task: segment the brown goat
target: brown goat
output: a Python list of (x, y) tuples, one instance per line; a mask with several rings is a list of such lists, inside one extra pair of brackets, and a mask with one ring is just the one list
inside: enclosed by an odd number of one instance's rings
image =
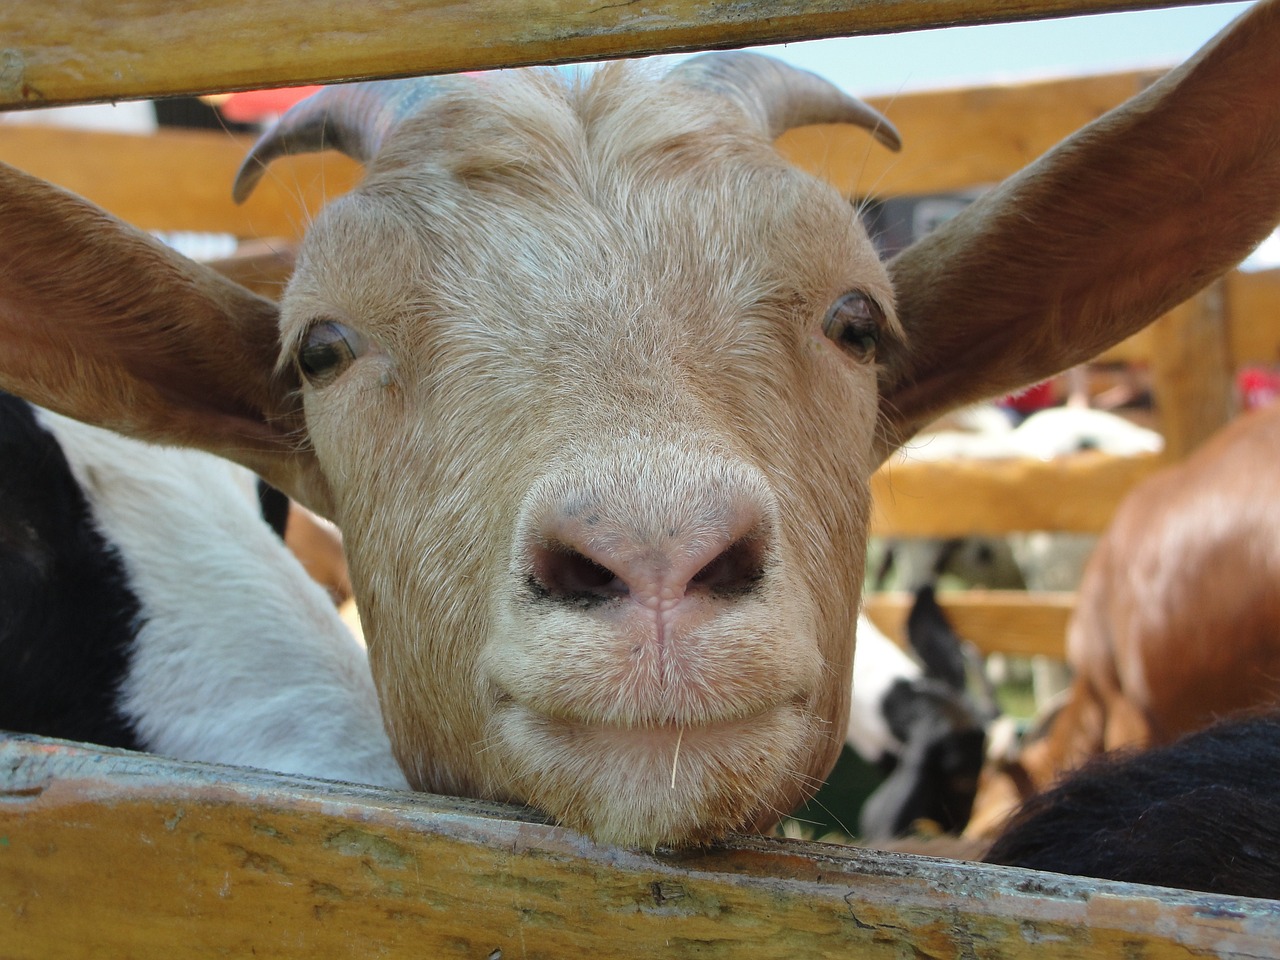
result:
[(873, 469), (908, 436), (946, 409), (1041, 379), (1087, 358), (1147, 323), (1241, 259), (1280, 219), (1280, 3), (1264, 2), (1184, 66), (1058, 148), (884, 266), (845, 197), (783, 161), (771, 142), (788, 125), (856, 121), (894, 142), (884, 121), (819, 79), (749, 54), (696, 58), (657, 79), (632, 66), (610, 65), (575, 83), (543, 70), (357, 87), (306, 103), (254, 154), (239, 193), (277, 153), (336, 145), (368, 163), (364, 183), (318, 216), (279, 310), (69, 195), (11, 169), (0, 172), (0, 386), (45, 406), (144, 438), (203, 447), (245, 464), (343, 529), (384, 715), (396, 755), (416, 788), (530, 802), (602, 840), (640, 845), (701, 843), (736, 829), (764, 829), (811, 792), (835, 762), (845, 727)]
[(1163, 745), (1235, 711), (1280, 702), (1280, 408), (1279, 404), (1239, 417), (1186, 460), (1145, 480), (1126, 497), (1086, 567), (1068, 632), (1067, 655), (1075, 675), (1064, 704), (1041, 737), (1027, 744), (1016, 758), (997, 762), (984, 772), (967, 835), (991, 835), (1015, 806), (1097, 754), (1119, 748)]

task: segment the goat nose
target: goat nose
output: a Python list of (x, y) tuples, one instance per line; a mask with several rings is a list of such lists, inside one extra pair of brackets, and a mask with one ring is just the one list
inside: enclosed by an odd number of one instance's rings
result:
[(671, 607), (687, 596), (703, 594), (727, 598), (752, 593), (763, 578), (773, 528), (762, 510), (745, 499), (717, 505), (694, 520), (650, 524), (650, 530), (637, 529), (635, 523), (609, 520), (594, 512), (556, 510), (545, 516), (526, 553), (536, 589), (560, 601), (578, 604), (624, 597), (658, 611)]

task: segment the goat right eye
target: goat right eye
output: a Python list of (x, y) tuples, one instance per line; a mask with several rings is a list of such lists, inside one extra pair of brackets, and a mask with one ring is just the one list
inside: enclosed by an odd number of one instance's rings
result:
[(297, 355), (298, 366), (303, 375), (312, 386), (321, 387), (333, 381), (358, 357), (367, 351), (367, 342), (363, 336), (346, 325), (333, 321), (323, 321), (314, 324), (308, 331)]

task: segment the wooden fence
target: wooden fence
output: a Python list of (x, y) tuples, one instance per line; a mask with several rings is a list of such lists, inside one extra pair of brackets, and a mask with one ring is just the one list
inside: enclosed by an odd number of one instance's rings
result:
[[(646, 957), (1280, 957), (1280, 903), (1236, 899), (785, 841), (739, 838), (711, 851), (645, 853), (601, 847), (514, 809), (172, 761), (33, 738), (0, 735), (0, 957), (205, 956)], [(608, 5), (486, 0), (461, 5), (437, 0), (314, 0), (302, 14), (293, 2), (172, 4), (162, 0), (58, 0), (0, 7), (0, 108), (104, 100), (575, 59), (1169, 4), (1164, 0), (1034, 0), (986, 5), (969, 0), (784, 0), (759, 5), (664, 2)], [(219, 230), (250, 237), (293, 238), (324, 196), (344, 189), (357, 173), (341, 158), (290, 158), (242, 209), (228, 204), (225, 191), (246, 144), (231, 135), (168, 134), (142, 138), (0, 126), (0, 158), (82, 193), (145, 228)], [(897, 192), (930, 192), (997, 180), (1146, 81), (1132, 76), (1024, 87), (995, 96), (955, 93), (896, 99), (891, 109), (910, 146), (909, 158), (887, 168), (840, 169), (839, 130), (799, 131), (782, 146), (853, 191), (858, 177)], [(973, 482), (971, 502), (988, 504), (979, 528), (1010, 529), (1011, 489), (1090, 489), (1083, 508), (1034, 521), (1047, 529), (1096, 529), (1117, 497), (1151, 464), (1095, 461), (1045, 466), (988, 465), (982, 477), (903, 467), (877, 481), (877, 532), (970, 532), (936, 504)], [(1275, 277), (1237, 278), (1225, 287), (1231, 318), (1270, 314)], [(1275, 359), (1275, 329), (1259, 332), (1251, 320), (1233, 324), (1230, 356)], [(1020, 524), (1048, 502), (1059, 510), (1078, 497), (1050, 494), (1023, 502)], [(967, 100), (966, 111), (947, 106), (947, 136), (929, 128), (929, 111)], [(1010, 607), (1002, 616), (1024, 624), (1032, 614)], [(1058, 626), (1043, 622), (1028, 635), (1046, 635)]]
[(1260, 958), (1280, 955), (1280, 903), (1182, 892), (826, 845), (741, 837), (707, 852), (640, 852), (600, 846), (513, 808), (449, 798), (371, 789), (0, 734), (0, 956), (49, 960), (114, 957), (403, 957), (502, 960), (595, 958), (712, 957), (790, 960), (923, 957), (1014, 958)]

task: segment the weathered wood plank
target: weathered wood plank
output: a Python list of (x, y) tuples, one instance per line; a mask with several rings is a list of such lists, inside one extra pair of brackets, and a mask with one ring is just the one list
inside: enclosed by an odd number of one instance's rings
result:
[(984, 4), (966, 0), (773, 0), (764, 4), (706, 3), (699, 0), (656, 0), (646, 4), (578, 2), (563, 0), (477, 0), (464, 4), (442, 0), (314, 0), (301, 9), (293, 0), (212, 0), (197, 4), (175, 4), (162, 0), (61, 0), (44, 4), (8, 3), (0, 8), (0, 107), (153, 97), (383, 76), (448, 72), (845, 35), (1176, 5), (1179, 0), (1022, 0)]
[(1238, 365), (1255, 363), (1270, 364), (1280, 363), (1280, 270), (1272, 269), (1245, 273), (1236, 271), (1226, 275), (1226, 309), (1229, 327), (1232, 359)]
[[(226, 230), (241, 236), (290, 236), (296, 234), (304, 209), (313, 213), (324, 199), (348, 190), (359, 176), (356, 164), (336, 154), (284, 158), (274, 162), (271, 173), (242, 210), (229, 204), (229, 184), (252, 139), (242, 135), (196, 131), (162, 130), (151, 137), (25, 125), (0, 125), (0, 160), (79, 193), (129, 221), (150, 229)], [(873, 102), (892, 114), (904, 135), (905, 151), (897, 156), (872, 147), (865, 131), (842, 126), (812, 126), (789, 131), (777, 143), (787, 157), (853, 196), (871, 192), (883, 196), (965, 189), (1001, 180), (1086, 123), (1143, 87), (1157, 74), (1132, 72), (1099, 76), (910, 94)], [(1280, 344), (1280, 312), (1268, 308), (1280, 299), (1280, 280), (1273, 274), (1232, 276), (1230, 300), (1248, 315), (1265, 312), (1272, 319), (1265, 335), (1254, 337), (1248, 326), (1236, 336), (1236, 352), (1251, 360), (1270, 359)], [(1150, 357), (1148, 328), (1109, 351), (1107, 357)], [(157, 178), (162, 176), (165, 190), (156, 190)]]
[(879, 536), (915, 536), (942, 537), (976, 535), (1000, 535), (1021, 531), (1043, 531), (1098, 533), (1106, 528), (1118, 503), (1137, 482), (1157, 469), (1163, 461), (1157, 456), (1114, 457), (1094, 452), (1086, 452), (1048, 461), (1025, 459), (948, 461), (893, 461), (872, 475), (872, 534)]
[(373, 790), (19, 737), (0, 737), (0, 954), (17, 957), (179, 956), (569, 958), (735, 957), (770, 958), (877, 957), (1090, 958), (1140, 955), (1155, 960), (1209, 956), (1256, 958), (1280, 954), (1280, 903), (1203, 895), (824, 845), (743, 837), (704, 853), (646, 853), (603, 847), (507, 808), (434, 797)]
[[(0, 125), (0, 160), (70, 189), (142, 228), (223, 230), (245, 237), (255, 228), (260, 236), (295, 236), (303, 208), (313, 213), (324, 198), (346, 191), (358, 175), (355, 165), (344, 157), (281, 159), (244, 209), (229, 204), (229, 185), (253, 138), (226, 133), (163, 130), (149, 137), (25, 125)], [(892, 115), (904, 137), (906, 150), (897, 155), (872, 147), (865, 131), (844, 125), (811, 126), (790, 131), (777, 142), (781, 151), (798, 165), (828, 179), (848, 195), (933, 193), (994, 183), (1014, 173), (1045, 150), (1146, 85), (1156, 74), (1125, 73), (1103, 76), (906, 95), (872, 102)], [(164, 178), (165, 190), (156, 190), (157, 172)]]
[(1167, 458), (1182, 460), (1230, 421), (1237, 411), (1235, 387), (1236, 362), (1232, 356), (1222, 285), (1216, 282), (1153, 323), (1151, 368), (1152, 386)]
[(1160, 75), (1160, 71), (1124, 73), (1026, 83), (915, 93), (868, 100), (892, 120), (903, 137), (904, 149), (897, 154), (871, 146), (865, 132), (846, 125), (810, 126), (789, 131), (778, 140), (779, 148), (790, 160), (833, 183), (847, 196), (895, 196), (965, 190), (998, 183), (1031, 162), (1061, 140), (1143, 89)]
[[(938, 600), (958, 633), (970, 641), (984, 654), (997, 652), (1017, 656), (1046, 656), (1059, 660), (1064, 660), (1066, 627), (1076, 601), (1074, 592), (982, 590), (939, 592)], [(863, 610), (875, 625), (889, 637), (905, 637), (905, 626), (914, 598), (908, 593), (896, 591), (864, 594)]]
[(23, 125), (0, 125), (0, 160), (83, 196), (141, 229), (222, 232), (256, 238), (300, 236), (312, 216), (331, 198), (347, 191), (361, 175), (357, 163), (334, 152), (283, 158), (272, 165), (252, 196), (240, 207), (231, 201), (231, 185), (238, 166), (252, 144), (252, 138), (219, 132), (169, 130), (150, 136)]

